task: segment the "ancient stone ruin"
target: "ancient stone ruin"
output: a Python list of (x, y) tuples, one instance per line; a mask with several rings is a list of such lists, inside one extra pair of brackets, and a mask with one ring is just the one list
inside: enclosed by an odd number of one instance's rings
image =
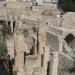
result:
[[(67, 70), (71, 67), (72, 67), (74, 60), (75, 56), (74, 51), (75, 53), (75, 31), (74, 27), (75, 21), (74, 23), (75, 19), (74, 16), (75, 16), (73, 12), (69, 12), (65, 14), (61, 15), (62, 11), (57, 8), (58, 4), (58, 0), (7, 0), (5, 1), (0, 1), (0, 21), (4, 21), (8, 24), (6, 25), (10, 25), (11, 29), (11, 31), (13, 34), (13, 35), (6, 38), (6, 42), (8, 54), (9, 55), (11, 60), (14, 59), (13, 71), (17, 71), (17, 75), (71, 75)], [(72, 22), (71, 20), (72, 17)], [(72, 27), (71, 25), (72, 23)]]

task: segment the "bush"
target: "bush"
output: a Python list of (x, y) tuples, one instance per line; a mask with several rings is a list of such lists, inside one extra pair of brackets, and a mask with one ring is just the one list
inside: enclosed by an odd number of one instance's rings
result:
[(8, 25), (3, 25), (3, 26), (2, 30), (1, 30), (4, 36), (6, 37), (12, 35), (11, 31), (11, 27), (9, 25), (7, 26)]

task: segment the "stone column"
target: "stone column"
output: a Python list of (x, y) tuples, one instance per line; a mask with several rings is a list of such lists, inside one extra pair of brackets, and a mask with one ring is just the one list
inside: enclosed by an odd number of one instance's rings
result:
[(15, 58), (14, 49), (14, 38), (12, 37), (8, 38), (10, 39), (6, 39), (6, 42), (8, 55), (10, 55), (10, 59)]
[(45, 46), (47, 47), (44, 47), (44, 53), (43, 64), (44, 69), (48, 70), (47, 69), (47, 65), (49, 60), (49, 50), (50, 50), (49, 46)]
[(11, 32), (13, 33), (13, 16), (11, 15), (9, 15), (10, 21)]
[(53, 52), (53, 61), (50, 62), (52, 62), (51, 66), (52, 65), (50, 73), (50, 75), (58, 75), (58, 52)]
[[(38, 54), (43, 54), (43, 48), (45, 45), (46, 38), (45, 35), (39, 34), (39, 39), (38, 37), (39, 45)], [(41, 33), (41, 32), (40, 31), (40, 33)]]
[(63, 38), (59, 37), (59, 52), (62, 52), (63, 42)]

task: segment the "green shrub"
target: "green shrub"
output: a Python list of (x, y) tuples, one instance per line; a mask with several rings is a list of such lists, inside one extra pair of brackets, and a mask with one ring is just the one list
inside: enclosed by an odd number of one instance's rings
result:
[(11, 31), (11, 27), (8, 25), (3, 25), (3, 26), (2, 30), (1, 30), (3, 34), (5, 37), (10, 36), (12, 35)]

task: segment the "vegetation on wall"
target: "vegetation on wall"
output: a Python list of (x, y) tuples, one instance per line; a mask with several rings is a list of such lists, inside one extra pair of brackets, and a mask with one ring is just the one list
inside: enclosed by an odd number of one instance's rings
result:
[(3, 36), (3, 40), (4, 38), (3, 42), (0, 42), (0, 57), (4, 56), (2, 57), (4, 57), (6, 52), (6, 48), (7, 50), (5, 43), (4, 45), (5, 41), (5, 37), (6, 38), (11, 35), (12, 35), (11, 29), (10, 25), (6, 25), (8, 24), (4, 21), (0, 21), (0, 25), (2, 25), (1, 30), (0, 28), (0, 32), (2, 32)]
[(8, 25), (5, 23), (4, 22), (3, 26), (2, 30), (1, 30), (4, 36), (6, 37), (12, 35), (11, 30), (11, 29), (10, 25)]
[(70, 11), (75, 12), (75, 0), (59, 0), (59, 8), (60, 6), (63, 10), (63, 11), (67, 12)]
[(37, 31), (36, 27), (32, 27), (33, 32), (36, 33)]
[(4, 43), (0, 43), (0, 58), (3, 56), (5, 56), (6, 50), (6, 45), (5, 47)]
[(2, 32), (4, 36), (7, 36), (12, 35), (10, 26), (5, 25), (2, 29)]

